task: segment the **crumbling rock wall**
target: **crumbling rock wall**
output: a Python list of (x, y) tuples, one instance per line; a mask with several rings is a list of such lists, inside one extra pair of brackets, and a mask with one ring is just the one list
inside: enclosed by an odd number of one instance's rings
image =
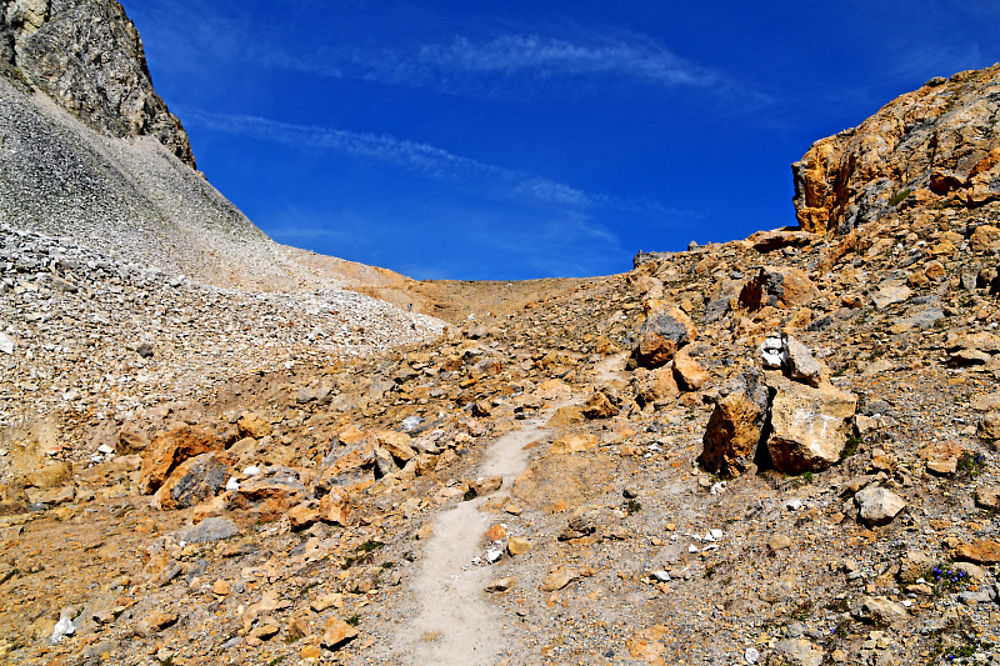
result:
[(916, 91), (900, 96), (857, 127), (816, 142), (799, 162), (793, 164), (797, 218), (802, 229), (817, 233), (845, 233), (867, 221), (876, 220), (900, 208), (917, 205), (977, 207), (1000, 198), (1000, 133), (996, 121), (1000, 106), (1000, 64), (987, 69), (956, 73), (950, 79), (934, 78)]
[(0, 73), (10, 80), (45, 93), (61, 106), (91, 126), (111, 136), (152, 136), (192, 168), (195, 164), (188, 137), (181, 124), (154, 90), (146, 62), (142, 41), (134, 25), (116, 0), (0, 0)]

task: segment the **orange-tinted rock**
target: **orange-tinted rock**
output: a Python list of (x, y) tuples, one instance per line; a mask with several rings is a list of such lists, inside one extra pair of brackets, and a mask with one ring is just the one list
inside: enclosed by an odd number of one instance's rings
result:
[(680, 393), (671, 367), (662, 367), (652, 370), (648, 370), (644, 368), (637, 368), (633, 374), (636, 397), (642, 406), (650, 405), (661, 406), (668, 404), (677, 398)]
[(139, 481), (140, 493), (149, 494), (157, 490), (177, 466), (189, 458), (210, 452), (219, 452), (223, 450), (223, 442), (215, 435), (205, 430), (191, 426), (182, 426), (168, 432), (160, 432), (144, 451)]
[(237, 424), (240, 435), (244, 437), (252, 437), (256, 439), (260, 439), (271, 434), (273, 430), (271, 423), (258, 414), (254, 413), (246, 413), (242, 415)]
[(953, 554), (956, 559), (969, 561), (978, 564), (995, 564), (1000, 563), (1000, 543), (992, 540), (984, 539), (971, 543), (964, 543), (956, 547)]
[(684, 348), (677, 353), (673, 360), (673, 372), (678, 384), (687, 390), (691, 391), (700, 389), (709, 381), (710, 377), (708, 373), (688, 352), (688, 348)]
[(416, 457), (416, 452), (411, 445), (411, 437), (407, 434), (402, 432), (383, 430), (374, 432), (374, 436), (379, 446), (387, 451), (396, 459), (400, 460), (404, 463)]
[(767, 266), (745, 284), (740, 294), (740, 302), (750, 310), (758, 310), (768, 306), (784, 309), (807, 304), (819, 296), (819, 290), (804, 272), (798, 269), (783, 267)]
[(470, 484), (472, 490), (479, 496), (484, 496), (496, 491), (503, 485), (503, 476), (497, 475), (478, 479)]
[(218, 454), (213, 452), (199, 455), (185, 461), (176, 468), (154, 495), (153, 506), (164, 510), (189, 508), (213, 497), (225, 486), (229, 473), (227, 465), (219, 459)]
[(507, 532), (503, 525), (498, 523), (491, 526), (485, 533), (485, 538), (490, 541), (499, 541), (506, 537)]
[(594, 570), (589, 567), (576, 567), (565, 565), (555, 565), (550, 571), (544, 580), (541, 587), (542, 591), (550, 592), (564, 588), (572, 582), (594, 575)]
[(324, 629), (324, 633), (321, 639), (322, 646), (330, 650), (338, 650), (355, 638), (358, 634), (357, 628), (335, 617), (330, 619), (327, 623)]
[(725, 478), (736, 476), (745, 471), (754, 460), (761, 433), (762, 409), (744, 393), (733, 393), (717, 402), (703, 438), (703, 451), (698, 461), (707, 469)]
[(946, 198), (972, 208), (1000, 198), (1000, 130), (994, 120), (1000, 108), (996, 93), (1000, 86), (1000, 66), (959, 73), (949, 79), (934, 79), (920, 89), (897, 98), (859, 126), (815, 143), (800, 162), (793, 165), (797, 218), (802, 229), (813, 233), (846, 232), (864, 221), (874, 220), (912, 203), (922, 205)]
[(289, 523), (292, 530), (298, 530), (307, 528), (316, 522), (320, 519), (320, 514), (316, 507), (307, 501), (293, 506), (288, 512)]
[(595, 391), (584, 405), (582, 409), (582, 415), (588, 419), (601, 419), (610, 417), (618, 414), (619, 410), (603, 391)]
[(633, 352), (634, 359), (640, 367), (649, 368), (660, 367), (672, 360), (677, 350), (697, 337), (697, 330), (687, 314), (677, 307), (665, 305), (654, 308), (648, 315), (639, 330)]
[(319, 519), (325, 522), (347, 526), (350, 512), (350, 500), (348, 495), (343, 491), (339, 489), (333, 489), (319, 501)]
[(966, 449), (960, 442), (936, 442), (921, 449), (918, 453), (919, 457), (926, 462), (928, 471), (937, 474), (947, 475), (956, 473), (959, 459)]
[(581, 407), (573, 405), (567, 405), (557, 409), (547, 423), (548, 427), (554, 427), (578, 423), (584, 421), (584, 416)]
[(589, 450), (596, 447), (599, 441), (596, 435), (589, 433), (580, 433), (576, 434), (568, 435), (557, 440), (552, 444), (548, 452), (550, 456), (581, 452)]

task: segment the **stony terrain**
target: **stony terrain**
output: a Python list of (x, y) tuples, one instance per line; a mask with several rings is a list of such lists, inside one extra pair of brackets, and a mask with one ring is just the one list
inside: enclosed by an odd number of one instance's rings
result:
[[(1000, 476), (995, 442), (1000, 438), (1000, 202), (936, 191), (933, 175), (949, 158), (920, 152), (939, 95), (973, 127), (991, 127), (988, 92), (1000, 70), (956, 74), (892, 103), (863, 126), (817, 144), (796, 168), (797, 189), (820, 194), (797, 203), (803, 228), (761, 232), (743, 240), (639, 257), (630, 273), (603, 278), (512, 283), (423, 283), (282, 248), (298, 282), (247, 281), (193, 255), (184, 260), (200, 272), (139, 263), (124, 252), (27, 223), (0, 225), (0, 662), (16, 664), (388, 663), (409, 664), (798, 664), (999, 663)], [(442, 316), (445, 323), (322, 283), (336, 272), (362, 284), (356, 289)], [(891, 117), (902, 125), (876, 154), (866, 148)], [(204, 231), (206, 242), (229, 243), (226, 233)], [(11, 104), (44, 103), (10, 93)]]

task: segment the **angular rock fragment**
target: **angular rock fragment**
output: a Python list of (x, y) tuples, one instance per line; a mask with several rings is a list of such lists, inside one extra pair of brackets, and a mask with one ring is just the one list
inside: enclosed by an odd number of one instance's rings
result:
[(858, 398), (853, 394), (828, 385), (818, 388), (792, 382), (782, 377), (769, 377), (768, 382), (776, 392), (771, 405), (771, 432), (766, 446), (774, 468), (780, 471), (793, 474), (824, 469), (838, 462), (849, 436)]
[(883, 597), (863, 596), (850, 605), (850, 613), (859, 620), (873, 623), (884, 626), (892, 626), (907, 621), (909, 616), (904, 606)]
[(600, 419), (609, 418), (618, 414), (619, 410), (605, 392), (601, 391), (595, 391), (583, 406), (582, 411), (583, 416), (588, 419)]
[(139, 479), (139, 491), (144, 494), (150, 494), (157, 490), (177, 466), (189, 458), (210, 452), (221, 452), (223, 448), (222, 441), (214, 434), (205, 430), (191, 426), (182, 426), (168, 432), (160, 432), (145, 450)]
[(723, 389), (728, 394), (717, 402), (703, 437), (703, 450), (698, 460), (706, 469), (725, 478), (731, 478), (747, 471), (755, 459), (768, 406), (768, 391), (757, 370), (748, 370)]
[(571, 583), (580, 579), (593, 576), (595, 572), (591, 567), (577, 567), (566, 565), (557, 565), (549, 571), (541, 586), (542, 591), (550, 592), (562, 589)]
[(633, 358), (641, 368), (654, 368), (662, 366), (672, 360), (677, 350), (697, 337), (697, 331), (692, 321), (682, 310), (673, 306), (660, 306), (649, 313), (639, 330), (633, 350)]
[(925, 461), (928, 471), (941, 475), (950, 475), (956, 472), (959, 459), (965, 451), (965, 447), (957, 442), (937, 442), (920, 449), (918, 456)]
[(678, 385), (689, 391), (695, 391), (701, 389), (710, 379), (709, 373), (693, 358), (689, 352), (690, 347), (685, 347), (678, 351), (673, 360), (673, 367), (674, 375), (677, 380)]
[(1000, 542), (989, 539), (981, 539), (971, 543), (964, 543), (959, 545), (954, 549), (953, 556), (957, 559), (975, 563), (976, 564), (985, 565), (1000, 563)]
[(672, 369), (668, 367), (662, 367), (652, 370), (637, 368), (633, 374), (633, 379), (637, 401), (642, 406), (664, 406), (676, 399), (680, 394)]
[(986, 441), (993, 442), (1000, 440), (1000, 412), (994, 411), (986, 414), (982, 417), (977, 425), (977, 436)]
[(339, 650), (359, 635), (355, 627), (338, 618), (334, 617), (329, 620), (324, 628), (324, 632), (321, 638), (321, 643), (324, 648), (333, 651)]
[(175, 469), (163, 485), (158, 489), (153, 498), (154, 507), (165, 510), (189, 508), (216, 495), (225, 485), (229, 476), (229, 468), (219, 458), (215, 452), (202, 454), (187, 460)]
[(855, 496), (855, 501), (859, 509), (859, 517), (866, 525), (884, 525), (892, 521), (905, 507), (906, 503), (902, 498), (888, 490), (879, 486), (872, 485), (860, 490)]
[(788, 376), (795, 381), (801, 382), (817, 388), (829, 382), (830, 371), (823, 362), (816, 360), (809, 348), (790, 335), (784, 335), (783, 344), (787, 356)]
[(880, 284), (878, 290), (872, 297), (872, 301), (876, 307), (881, 310), (886, 308), (891, 305), (903, 302), (910, 298), (912, 291), (906, 284), (905, 280), (886, 280)]
[(404, 464), (417, 456), (416, 452), (411, 445), (412, 439), (408, 434), (401, 432), (380, 430), (373, 433), (374, 436), (379, 446), (387, 451), (397, 460)]
[(804, 272), (798, 269), (783, 267), (767, 266), (745, 284), (740, 294), (740, 302), (750, 310), (757, 310), (769, 306), (785, 309), (807, 304), (819, 296), (819, 290)]

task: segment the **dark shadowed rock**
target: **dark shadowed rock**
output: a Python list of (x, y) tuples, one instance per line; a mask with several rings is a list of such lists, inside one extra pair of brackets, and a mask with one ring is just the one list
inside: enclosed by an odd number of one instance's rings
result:
[(731, 478), (748, 470), (756, 455), (768, 406), (768, 390), (761, 380), (760, 373), (753, 368), (738, 377), (723, 389), (725, 395), (717, 402), (703, 437), (703, 450), (698, 460), (706, 469), (725, 478)]
[(802, 270), (784, 267), (766, 266), (745, 284), (740, 294), (740, 302), (750, 310), (757, 310), (767, 306), (771, 306), (784, 309), (806, 304), (819, 296), (819, 290)]
[(645, 319), (637, 335), (633, 355), (638, 365), (645, 368), (655, 368), (663, 365), (672, 360), (677, 350), (697, 337), (697, 331), (689, 317), (676, 306), (662, 306), (653, 310)]
[(153, 504), (161, 509), (178, 509), (189, 508), (214, 496), (225, 486), (229, 473), (228, 467), (221, 461), (216, 453), (206, 453), (187, 460), (175, 469), (167, 480), (154, 495)]

